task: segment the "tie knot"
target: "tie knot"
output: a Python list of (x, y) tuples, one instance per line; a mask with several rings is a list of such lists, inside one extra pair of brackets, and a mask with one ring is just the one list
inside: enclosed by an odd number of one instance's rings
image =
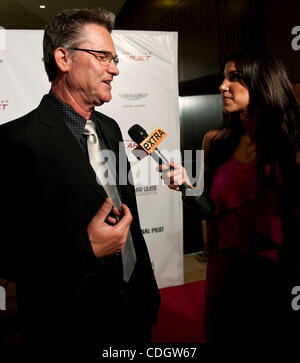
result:
[(84, 128), (83, 134), (88, 135), (92, 135), (96, 134), (96, 127), (94, 122), (90, 120), (87, 120), (86, 124)]

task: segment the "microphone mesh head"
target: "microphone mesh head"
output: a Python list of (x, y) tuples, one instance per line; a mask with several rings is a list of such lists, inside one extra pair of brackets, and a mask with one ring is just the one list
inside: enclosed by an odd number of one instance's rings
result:
[(132, 126), (128, 131), (129, 136), (133, 139), (132, 140), (138, 144), (140, 144), (148, 135), (147, 133), (140, 125), (136, 124)]

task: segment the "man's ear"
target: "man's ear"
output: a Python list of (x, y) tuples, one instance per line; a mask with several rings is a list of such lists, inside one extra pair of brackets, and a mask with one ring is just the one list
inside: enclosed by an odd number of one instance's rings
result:
[(56, 62), (58, 69), (62, 72), (67, 72), (70, 68), (72, 61), (70, 53), (65, 49), (63, 47), (59, 47), (54, 50), (54, 58)]

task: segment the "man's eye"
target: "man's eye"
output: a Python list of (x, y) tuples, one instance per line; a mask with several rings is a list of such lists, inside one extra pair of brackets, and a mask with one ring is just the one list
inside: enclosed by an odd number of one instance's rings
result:
[(106, 61), (107, 60), (107, 56), (99, 55), (97, 55), (97, 59), (101, 60), (102, 61)]

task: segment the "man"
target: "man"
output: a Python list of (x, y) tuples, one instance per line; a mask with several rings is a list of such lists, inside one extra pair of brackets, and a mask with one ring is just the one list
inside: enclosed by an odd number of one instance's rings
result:
[[(111, 36), (115, 15), (102, 9), (63, 10), (46, 27), (44, 37), (44, 58), (45, 68), (52, 85), (50, 93), (43, 98), (38, 108), (21, 118), (1, 126), (2, 188), (2, 227), (0, 276), (16, 281), (18, 308), (21, 319), (23, 336), (27, 342), (47, 342), (54, 345), (59, 342), (120, 343), (151, 342), (151, 324), (156, 320), (160, 299), (146, 245), (141, 233), (134, 190), (130, 183), (109, 188), (95, 174), (99, 165), (93, 165), (94, 139), (103, 148), (114, 152), (117, 160), (125, 154), (124, 148), (119, 149), (119, 144), (122, 140), (120, 129), (114, 120), (93, 109), (111, 100), (111, 83), (118, 74), (116, 51)], [(92, 125), (94, 132), (86, 125)]]

